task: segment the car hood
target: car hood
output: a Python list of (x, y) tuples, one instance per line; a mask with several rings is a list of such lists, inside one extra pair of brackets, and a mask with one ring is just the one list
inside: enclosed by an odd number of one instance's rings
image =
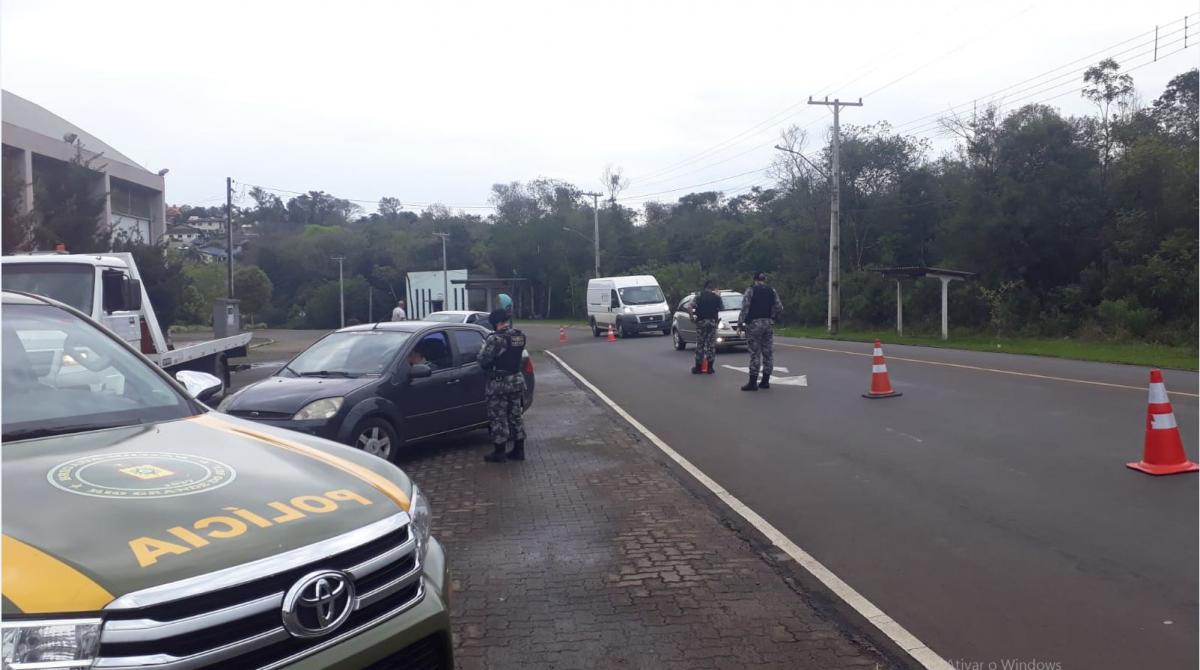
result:
[(732, 310), (723, 310), (719, 312), (719, 316), (729, 325), (736, 323), (740, 314), (740, 310), (736, 309)]
[(634, 314), (660, 314), (671, 311), (664, 303), (651, 303), (653, 304), (637, 305), (633, 305), (629, 306)]
[(123, 595), (268, 557), (330, 538), (407, 510), (413, 486), (400, 470), (381, 460), (342, 445), (213, 413), (187, 419), (5, 444), (3, 451), (3, 615), (94, 612)]
[(285, 414), (289, 417), (311, 402), (324, 398), (345, 396), (369, 384), (379, 381), (379, 377), (342, 378), (294, 377), (273, 376), (255, 383), (236, 393), (228, 404), (222, 409), (232, 412), (248, 412), (253, 411)]

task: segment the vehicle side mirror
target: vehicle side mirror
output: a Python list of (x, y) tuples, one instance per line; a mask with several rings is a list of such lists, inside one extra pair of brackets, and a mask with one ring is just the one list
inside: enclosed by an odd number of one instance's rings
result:
[(427, 364), (417, 364), (410, 366), (409, 380), (432, 377), (432, 369)]
[(105, 270), (102, 275), (102, 288), (103, 308), (106, 312), (131, 311), (138, 311), (142, 308), (141, 299), (141, 282), (130, 278), (127, 274), (118, 270)]
[(224, 386), (221, 379), (208, 373), (190, 370), (176, 372), (175, 379), (183, 384), (189, 395), (198, 401), (203, 402), (211, 398), (223, 390)]

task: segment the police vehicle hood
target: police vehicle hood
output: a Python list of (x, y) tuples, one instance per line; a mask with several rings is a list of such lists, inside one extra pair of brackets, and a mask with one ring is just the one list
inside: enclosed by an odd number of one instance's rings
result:
[(391, 464), (345, 446), (209, 412), (187, 419), (9, 443), (3, 448), (3, 615), (94, 612), (125, 594), (261, 559), (330, 538), (407, 510), (413, 490), (410, 480)]

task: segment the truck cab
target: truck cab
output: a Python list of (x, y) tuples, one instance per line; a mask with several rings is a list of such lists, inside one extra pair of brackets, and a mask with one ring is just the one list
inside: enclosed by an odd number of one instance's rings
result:
[(32, 293), (63, 303), (87, 315), (168, 371), (192, 370), (214, 374), (229, 386), (230, 376), (228, 359), (245, 356), (252, 334), (244, 333), (193, 344), (177, 349), (169, 344), (144, 287), (135, 260), (130, 253), (74, 254), (51, 252), (6, 256), (0, 259), (0, 275), (4, 289)]

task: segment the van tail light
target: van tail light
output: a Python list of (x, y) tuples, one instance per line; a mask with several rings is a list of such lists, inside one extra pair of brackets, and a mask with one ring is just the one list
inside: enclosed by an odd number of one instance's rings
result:
[(533, 375), (534, 369), (531, 357), (525, 357), (524, 362), (523, 370), (525, 374)]

